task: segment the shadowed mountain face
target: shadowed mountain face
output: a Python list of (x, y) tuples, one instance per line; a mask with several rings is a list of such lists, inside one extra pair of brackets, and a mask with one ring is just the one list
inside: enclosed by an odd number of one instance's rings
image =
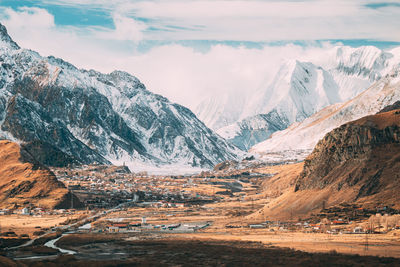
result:
[(17, 144), (6, 140), (0, 140), (0, 208), (8, 208), (17, 205), (21, 207), (31, 204), (37, 206), (51, 208), (71, 208), (71, 198), (73, 198), (74, 208), (78, 208), (83, 207), (81, 203), (75, 196), (70, 194), (63, 184), (57, 180), (54, 174), (46, 167), (41, 164), (26, 150), (22, 148)]
[[(1, 25), (0, 55), (0, 138), (30, 142), (47, 143), (71, 158), (65, 163), (72, 161), (87, 163), (121, 164), (125, 162), (131, 167), (136, 164), (159, 165), (169, 164), (209, 168), (222, 161), (236, 159), (238, 150), (209, 129), (187, 108), (170, 102), (166, 98), (149, 92), (137, 78), (125, 72), (117, 71), (107, 74), (79, 69), (63, 60), (52, 57), (42, 57), (36, 52), (19, 48), (8, 35), (5, 28)], [(45, 147), (36, 145), (35, 151)]]
[(67, 167), (73, 165), (79, 164), (79, 161), (77, 159), (70, 156), (48, 143), (40, 141), (34, 141), (32, 142), (25, 143), (20, 146), (26, 151), (30, 153), (28, 154), (34, 155), (35, 159), (41, 164), (46, 166), (57, 167)]
[(371, 196), (378, 193), (388, 187), (393, 188), (399, 177), (394, 171), (400, 171), (400, 110), (393, 110), (387, 112), (365, 117), (359, 120), (343, 125), (326, 135), (317, 145), (312, 153), (306, 160), (304, 165), (304, 169), (296, 183), (296, 191), (311, 189), (322, 189), (335, 185), (338, 192), (350, 188), (359, 190), (353, 199), (356, 200), (364, 196)]

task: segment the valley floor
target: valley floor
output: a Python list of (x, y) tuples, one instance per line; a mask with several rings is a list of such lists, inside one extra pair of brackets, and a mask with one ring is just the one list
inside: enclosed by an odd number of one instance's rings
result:
[[(251, 177), (239, 191), (221, 195), (218, 201), (182, 206), (155, 205), (151, 203), (144, 206), (123, 207), (88, 211), (77, 211), (72, 215), (56, 214), (39, 217), (16, 215), (1, 215), (2, 233), (13, 231), (20, 238), (2, 237), (0, 243), (0, 256), (0, 266), (11, 266), (16, 262), (22, 266), (160, 266), (266, 266), (352, 266), (356, 265), (369, 266), (400, 266), (400, 229), (387, 229), (376, 234), (353, 234), (349, 229), (354, 225), (335, 226), (331, 233), (316, 231), (311, 227), (295, 227), (295, 222), (271, 221), (256, 212), (271, 201), (263, 195), (262, 181), (258, 176), (253, 183)], [(299, 166), (290, 165), (264, 168), (258, 171), (268, 174), (287, 172), (295, 173)], [(27, 242), (20, 235), (27, 235), (35, 241), (24, 247), (7, 249)], [(200, 180), (192, 177), (187, 190), (195, 189)], [(222, 183), (215, 183), (215, 188), (206, 189), (216, 192), (221, 190)], [(72, 255), (61, 253), (59, 247), (76, 253)], [(64, 235), (51, 247), (48, 242), (59, 238), (64, 231)], [(43, 230), (43, 236), (34, 235), (34, 230)], [(77, 228), (90, 223), (90, 228)], [(221, 178), (220, 182), (232, 178)]]

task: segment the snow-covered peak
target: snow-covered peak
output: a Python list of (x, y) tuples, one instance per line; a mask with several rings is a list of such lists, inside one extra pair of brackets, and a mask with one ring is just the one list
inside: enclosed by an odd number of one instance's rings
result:
[(391, 54), (385, 52), (373, 46), (365, 46), (354, 48), (345, 46), (341, 46), (336, 48), (336, 69), (350, 75), (362, 76), (368, 78), (371, 82), (375, 81), (381, 77), (380, 73), (387, 65), (387, 59), (391, 57)]
[(7, 37), (5, 29), (1, 28), (3, 34), (0, 45), (0, 137), (25, 142), (40, 140), (48, 142), (83, 163), (99, 162), (104, 163), (126, 164), (136, 171), (136, 166), (164, 166), (169, 165), (202, 168), (210, 168), (221, 161), (237, 159), (241, 152), (235, 147), (209, 129), (188, 109), (173, 103), (164, 97), (150, 92), (137, 78), (126, 72), (120, 71), (105, 74), (92, 70), (79, 69), (64, 60), (50, 56), (45, 58), (36, 52), (25, 49), (17, 49)]
[(282, 65), (280, 69), (270, 84), (265, 87), (261, 87), (246, 105), (245, 117), (254, 116), (258, 114), (267, 114), (274, 110), (286, 117), (290, 123), (296, 121), (300, 121), (309, 116), (316, 111), (327, 105), (341, 101), (337, 93), (338, 89), (332, 76), (326, 71), (310, 62), (301, 62), (297, 60), (291, 60)]
[(114, 86), (118, 88), (119, 90), (130, 98), (134, 96), (135, 95), (135, 91), (140, 90), (146, 90), (146, 89), (145, 85), (140, 82), (136, 77), (126, 72), (122, 71), (114, 71), (109, 74), (106, 75), (106, 79), (114, 84)]
[(232, 142), (237, 146), (243, 149), (247, 149), (256, 143), (265, 140), (275, 131), (284, 129), (294, 122), (299, 122), (307, 118), (324, 107), (341, 101), (338, 91), (338, 86), (330, 73), (310, 62), (303, 62), (296, 60), (291, 60), (283, 64), (271, 83), (266, 86), (259, 89), (258, 93), (254, 95), (246, 104), (243, 114), (248, 116), (238, 122), (218, 130), (218, 133)]
[(339, 126), (350, 121), (355, 120), (368, 115), (374, 114), (383, 108), (400, 100), (400, 67), (399, 65), (370, 87), (352, 99), (343, 103), (340, 103), (329, 106), (314, 114), (301, 123), (297, 123), (292, 125), (286, 129), (275, 133), (268, 139), (254, 146), (250, 151), (259, 154), (289, 150), (311, 150), (315, 145), (326, 133)]
[(17, 43), (13, 41), (11, 37), (9, 35), (5, 26), (0, 23), (0, 42), (8, 47), (12, 49), (18, 49), (20, 48)]
[(129, 98), (131, 98), (137, 94), (139, 90), (146, 90), (145, 85), (140, 82), (136, 77), (126, 72), (122, 71), (114, 71), (108, 74), (104, 74), (93, 70), (85, 71), (87, 70), (81, 70), (81, 71), (89, 74), (89, 76), (94, 78), (98, 81), (107, 86), (114, 87), (122, 94), (123, 94)]
[(75, 66), (68, 62), (67, 62), (60, 58), (57, 58), (53, 56), (49, 56), (47, 57), (49, 64), (56, 65), (61, 68), (64, 69), (66, 69), (78, 71), (78, 70)]

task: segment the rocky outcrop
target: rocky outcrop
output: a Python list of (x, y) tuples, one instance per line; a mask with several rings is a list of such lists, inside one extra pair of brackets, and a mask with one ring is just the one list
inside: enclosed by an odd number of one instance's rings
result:
[(392, 177), (392, 172), (398, 172), (400, 167), (397, 161), (399, 157), (400, 147), (400, 111), (399, 109), (365, 117), (359, 120), (345, 124), (327, 134), (317, 145), (312, 153), (304, 162), (304, 168), (297, 181), (295, 187), (295, 191), (314, 190), (322, 190), (333, 186), (338, 191), (345, 191), (350, 189), (355, 192), (348, 195), (347, 201), (355, 201), (361, 198), (381, 193), (388, 188), (397, 186), (398, 179), (398, 175)]
[(319, 141), (312, 153), (305, 160), (302, 168), (298, 172), (286, 173), (281, 173), (266, 181), (264, 193), (271, 201), (260, 212), (269, 218), (280, 219), (285, 219), (306, 217), (325, 208), (342, 204), (356, 204), (362, 207), (374, 209), (378, 207), (388, 206), (400, 210), (400, 197), (398, 193), (400, 189), (400, 109), (364, 117), (360, 119), (343, 125), (329, 132), (323, 139)]
[(398, 101), (396, 102), (391, 105), (389, 105), (387, 106), (377, 113), (377, 114), (386, 112), (398, 109), (400, 109), (400, 101)]

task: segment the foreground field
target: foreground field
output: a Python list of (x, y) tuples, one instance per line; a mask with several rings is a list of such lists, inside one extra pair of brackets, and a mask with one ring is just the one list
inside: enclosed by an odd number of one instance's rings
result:
[(355, 234), (347, 235), (333, 235), (316, 233), (310, 234), (306, 234), (297, 232), (289, 233), (272, 233), (265, 230), (260, 230), (256, 231), (240, 231), (235, 232), (231, 231), (224, 233), (183, 234), (182, 233), (181, 238), (204, 240), (244, 241), (262, 242), (263, 244), (286, 248), (290, 248), (313, 253), (317, 252), (322, 253), (330, 252), (334, 251), (338, 253), (376, 256), (385, 257), (393, 257), (400, 258), (400, 237), (391, 235), (369, 235), (367, 240), (365, 235), (359, 235)]
[[(268, 207), (280, 193), (290, 190), (295, 176), (301, 168), (301, 164), (265, 167), (257, 171), (270, 175), (243, 182), (235, 178), (224, 178), (228, 182), (233, 181), (244, 184), (242, 190), (234, 191), (219, 197), (217, 201), (174, 206), (159, 202), (138, 203), (131, 206), (121, 206), (117, 208), (95, 210), (91, 216), (82, 211), (73, 216), (53, 215), (39, 217), (15, 215), (1, 216), (2, 231), (15, 231), (18, 235), (27, 234), (32, 238), (33, 231), (40, 229), (50, 229), (47, 236), (26, 246), (10, 250), (4, 249), (0, 254), (28, 266), (193, 266), (355, 266), (400, 266), (400, 231), (387, 228), (378, 234), (350, 234), (356, 225), (365, 225), (365, 216), (340, 226), (331, 225), (336, 234), (314, 233), (314, 227), (321, 218), (317, 217), (306, 219), (312, 227), (294, 227), (299, 219), (286, 214), (287, 221), (274, 220), (272, 213), (265, 212), (264, 207)], [(11, 247), (12, 239), (3, 239), (3, 248)], [(194, 189), (204, 178), (192, 178)], [(215, 193), (221, 187), (217, 184), (209, 185)], [(51, 232), (51, 228), (65, 224), (62, 228)], [(16, 237), (14, 247), (23, 242)], [(82, 230), (77, 227), (87, 224), (91, 226)], [(52, 239), (56, 247), (45, 244)], [(67, 255), (61, 249), (65, 249), (75, 254)], [(254, 224), (261, 227), (250, 227)], [(78, 218), (78, 223), (72, 223)], [(61, 237), (63, 231), (67, 232)], [(12, 266), (8, 263), (4, 266)]]
[(55, 259), (45, 260), (38, 262), (25, 260), (18, 262), (30, 266), (147, 266), (352, 266), (356, 265), (367, 266), (400, 266), (400, 259), (390, 258), (382, 258), (369, 256), (365, 257), (356, 255), (344, 255), (333, 252), (327, 253), (309, 253), (300, 251), (269, 246), (259, 242), (254, 242), (211, 240), (192, 240), (176, 238), (126, 241), (122, 237), (115, 239), (90, 235), (82, 235), (78, 236), (69, 236), (62, 242), (63, 246), (74, 249), (80, 253), (76, 256), (62, 256)]
[[(212, 240), (217, 240), (226, 242), (247, 241), (252, 241), (283, 248), (290, 248), (304, 251), (312, 253), (319, 252), (324, 253), (334, 251), (338, 253), (366, 255), (385, 257), (393, 257), (400, 258), (400, 230), (393, 230), (387, 233), (377, 234), (341, 234), (311, 233), (304, 233), (300, 231), (292, 231), (267, 228), (261, 229), (251, 229), (246, 225), (250, 222), (247, 217), (230, 215), (236, 210), (251, 210), (251, 204), (230, 202), (229, 205), (223, 205), (219, 207), (213, 203), (213, 209), (200, 209), (192, 208), (190, 212), (186, 212), (182, 210), (160, 209), (150, 212), (145, 209), (130, 218), (124, 218), (125, 221), (132, 221), (137, 222), (142, 215), (150, 216), (147, 222), (157, 224), (168, 224), (179, 223), (183, 224), (208, 221), (212, 222), (210, 226), (205, 229), (190, 233), (181, 233), (172, 231), (171, 233), (161, 233), (156, 230), (152, 232), (158, 235), (168, 236), (171, 240), (175, 238), (193, 240), (198, 240), (205, 242)], [(127, 214), (120, 213), (109, 215), (114, 219)], [(231, 228), (226, 226), (235, 226), (239, 228)], [(164, 216), (167, 212), (169, 216)]]
[(64, 223), (69, 220), (75, 219), (81, 216), (81, 214), (68, 215), (70, 216), (62, 215), (45, 215), (38, 217), (22, 215), (4, 215), (0, 217), (0, 224), (2, 232), (12, 231), (16, 233), (17, 235), (26, 234), (32, 237), (34, 232), (42, 229), (46, 229), (58, 226)]

